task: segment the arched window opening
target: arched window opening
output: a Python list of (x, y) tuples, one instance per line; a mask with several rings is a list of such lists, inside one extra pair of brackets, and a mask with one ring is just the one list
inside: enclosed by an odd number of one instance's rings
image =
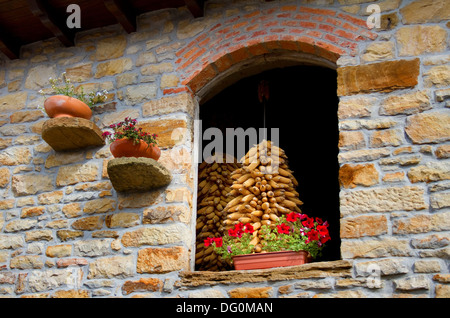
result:
[[(336, 70), (317, 66), (300, 65), (269, 70), (240, 80), (222, 91), (201, 105), (199, 115), (201, 122), (202, 136), (210, 128), (218, 128), (221, 132), (223, 137), (223, 150), (226, 151), (227, 128), (241, 128), (245, 131), (249, 129), (267, 128), (267, 139), (271, 140), (271, 128), (278, 128), (279, 147), (284, 150), (288, 158), (289, 166), (298, 182), (296, 190), (299, 194), (299, 199), (305, 203), (300, 207), (303, 213), (328, 221), (331, 238), (318, 261), (340, 260), (339, 222), (340, 218), (339, 206), (338, 157), (338, 141), (339, 137), (337, 111), (338, 106)], [(264, 108), (258, 97), (258, 86), (263, 81), (267, 81), (269, 90), (269, 98)], [(196, 270), (218, 270), (203, 264), (199, 259), (205, 255), (196, 255)], [(246, 137), (245, 153), (253, 146)], [(235, 143), (233, 155), (239, 160), (237, 154), (241, 154)], [(197, 239), (197, 253), (203, 238), (200, 234)], [(201, 153), (210, 141), (203, 139)], [(258, 135), (258, 140), (263, 139)], [(197, 233), (201, 232), (201, 227)]]

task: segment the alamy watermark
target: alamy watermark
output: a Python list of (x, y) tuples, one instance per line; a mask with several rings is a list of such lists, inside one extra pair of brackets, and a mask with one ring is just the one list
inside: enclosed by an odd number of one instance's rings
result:
[(371, 4), (367, 7), (366, 11), (367, 13), (371, 13), (367, 19), (366, 22), (367, 27), (370, 29), (376, 28), (380, 28), (381, 26), (381, 13), (380, 15), (381, 10), (380, 6), (377, 4)]
[(81, 28), (81, 9), (79, 5), (75, 4), (71, 4), (67, 7), (66, 12), (71, 13), (66, 20), (66, 24), (69, 29), (77, 28)]
[[(248, 151), (248, 147), (258, 146), (259, 156), (250, 156), (247, 163), (255, 163), (259, 159), (267, 167), (266, 171), (277, 172), (280, 161), (279, 144), (280, 137), (279, 128), (259, 128), (251, 127), (244, 130), (242, 127), (234, 128), (226, 128), (224, 133), (217, 127), (209, 127), (203, 131), (202, 126), (202, 120), (194, 120), (194, 134), (196, 142), (194, 158), (195, 164), (199, 164), (204, 161), (209, 164), (216, 162), (219, 163), (234, 163), (245, 156)], [(178, 141), (188, 135), (188, 128), (177, 128), (172, 131), (171, 138), (174, 141)], [(222, 154), (225, 156), (218, 156), (215, 154)], [(267, 140), (271, 140), (269, 146)]]

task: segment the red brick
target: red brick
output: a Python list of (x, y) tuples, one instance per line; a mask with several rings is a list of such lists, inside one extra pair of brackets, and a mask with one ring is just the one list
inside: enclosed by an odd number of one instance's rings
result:
[(332, 18), (327, 18), (326, 21), (326, 23), (332, 24), (338, 26), (342, 25), (342, 21)]
[(270, 32), (275, 33), (282, 33), (286, 31), (286, 29), (284, 28), (273, 28), (275, 29), (271, 29)]
[(313, 29), (316, 28), (317, 24), (312, 22), (302, 22), (304, 21), (300, 22), (300, 26), (305, 28), (309, 28)]
[(181, 66), (183, 69), (192, 64), (196, 59), (207, 51), (205, 48), (202, 48), (201, 50), (196, 53), (191, 57)]
[(286, 21), (282, 21), (281, 23), (281, 26), (294, 27), (299, 27), (300, 25), (300, 21), (290, 20)]
[(254, 56), (262, 55), (265, 54), (269, 53), (269, 51), (263, 44), (259, 43), (249, 46), (248, 47), (249, 52)]
[(326, 34), (324, 38), (324, 39), (334, 43), (337, 44), (339, 44), (341, 42), (340, 39), (335, 36), (330, 34)]
[(372, 40), (375, 40), (378, 36), (378, 34), (365, 30), (359, 30), (360, 35), (364, 36)]
[(267, 33), (267, 31), (265, 30), (260, 30), (262, 31), (257, 31), (252, 34), (252, 38), (258, 37), (258, 36), (262, 35), (266, 35)]
[(322, 32), (314, 30), (315, 31), (308, 31), (306, 34), (310, 36), (320, 38), (322, 36)]
[(316, 41), (316, 54), (324, 58), (333, 62), (336, 62), (338, 58), (342, 55), (346, 53), (344, 50), (338, 47), (328, 43), (322, 41), (318, 41), (317, 43)]
[(215, 61), (213, 63), (219, 72), (223, 72), (224, 71), (233, 65), (233, 63), (229, 55), (227, 54), (226, 54), (222, 56)]
[(233, 18), (232, 18), (226, 21), (225, 20), (225, 24), (231, 24), (235, 22), (241, 18), (238, 16)]
[(366, 21), (358, 18), (353, 17), (349, 15), (341, 13), (340, 14), (339, 12), (338, 17), (350, 22), (356, 25), (357, 25), (368, 28), (367, 27)]
[(304, 12), (316, 14), (321, 15), (329, 15), (334, 16), (336, 15), (336, 11), (327, 9), (322, 9), (306, 7), (301, 7), (300, 10), (300, 12)]
[(297, 6), (293, 5), (288, 6), (288, 5), (284, 6), (279, 9), (282, 11), (295, 11), (297, 10)]
[(291, 51), (300, 51), (299, 47), (296, 42), (287, 40), (281, 40), (280, 39), (279, 44), (281, 47), (283, 49)]
[(247, 32), (253, 31), (259, 28), (261, 26), (258, 24), (253, 24), (249, 26), (244, 30)]
[(264, 24), (263, 25), (264, 28), (268, 28), (271, 27), (276, 26), (278, 25), (278, 21), (272, 21), (268, 22)]
[(248, 35), (246, 34), (244, 34), (234, 39), (235, 42), (240, 42), (247, 39), (248, 37)]
[(237, 63), (248, 59), (252, 56), (251, 55), (246, 47), (239, 47), (238, 49), (234, 50), (230, 53), (228, 54), (230, 55), (233, 62), (233, 63)]
[(239, 33), (240, 35), (240, 31), (234, 31), (230, 33), (228, 33), (225, 37), (225, 39), (229, 39), (230, 38), (238, 35)]
[(173, 88), (168, 88), (163, 90), (163, 94), (166, 95), (171, 94), (175, 94), (183, 92), (187, 92), (188, 90), (188, 88), (184, 86), (183, 87)]
[(315, 42), (314, 40), (308, 37), (301, 37), (299, 45), (301, 51), (307, 53), (315, 54), (315, 45), (314, 47)]
[(335, 28), (333, 26), (321, 24), (320, 23), (319, 28), (320, 30), (324, 30), (324, 31), (332, 33), (333, 32)]
[(359, 36), (358, 35), (348, 32), (347, 32), (343, 30), (339, 29), (333, 33), (341, 37), (343, 37), (352, 40), (357, 40), (355, 39)]
[(355, 26), (348, 23), (344, 23), (342, 26), (342, 28), (355, 32), (359, 30), (359, 28)]
[(188, 84), (188, 85), (194, 93), (198, 92), (204, 85), (210, 81), (218, 74), (212, 65), (208, 65), (195, 76)]
[(308, 20), (312, 17), (311, 16), (310, 14), (303, 13), (299, 13), (301, 14), (296, 14), (295, 17), (296, 20)]
[(195, 53), (200, 50), (198, 47), (193, 47), (193, 48), (187, 51), (183, 56), (184, 59), (187, 59), (191, 57)]
[(198, 43), (205, 39), (208, 35), (208, 33), (204, 33), (200, 35), (194, 40), (196, 43)]
[(244, 26), (248, 24), (248, 21), (244, 21), (239, 23), (238, 23), (234, 25), (233, 24), (233, 29), (236, 29)]
[(287, 18), (291, 16), (291, 13), (281, 13), (283, 14), (278, 14), (277, 17), (280, 18)]
[(198, 43), (200, 47), (201, 46), (202, 47), (206, 45), (211, 41), (211, 37), (208, 37), (202, 41)]
[(217, 24), (210, 29), (209, 32), (211, 32), (215, 30), (221, 26), (220, 22), (219, 24)]
[(224, 28), (223, 28), (217, 31), (217, 33), (221, 34), (225, 34), (229, 32), (231, 29), (229, 26)]
[(262, 12), (259, 11), (254, 11), (254, 12), (244, 15), (243, 17), (246, 19), (257, 16), (258, 15)]
[(288, 32), (290, 33), (297, 34), (301, 34), (305, 32), (305, 30), (303, 29), (292, 29)]

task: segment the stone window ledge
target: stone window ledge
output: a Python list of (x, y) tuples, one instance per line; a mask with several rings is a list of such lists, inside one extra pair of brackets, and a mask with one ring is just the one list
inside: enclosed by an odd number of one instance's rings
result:
[(182, 271), (179, 275), (181, 279), (178, 283), (179, 287), (195, 287), (205, 285), (211, 286), (221, 284), (226, 284), (251, 283), (273, 281), (279, 281), (312, 278), (339, 277), (351, 277), (351, 271), (353, 265), (351, 261), (343, 260), (337, 260), (339, 261), (320, 262), (288, 267), (282, 267), (270, 269), (256, 270), (238, 270), (218, 272), (204, 271)]

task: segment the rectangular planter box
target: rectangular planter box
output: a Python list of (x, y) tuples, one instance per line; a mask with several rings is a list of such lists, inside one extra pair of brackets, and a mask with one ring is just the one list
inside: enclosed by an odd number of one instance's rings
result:
[(292, 251), (279, 251), (281, 252), (257, 253), (252, 254), (238, 255), (233, 257), (234, 264), (235, 270), (243, 270), (260, 269), (289, 266), (300, 265), (307, 263), (309, 261), (307, 252), (303, 251), (296, 252)]

